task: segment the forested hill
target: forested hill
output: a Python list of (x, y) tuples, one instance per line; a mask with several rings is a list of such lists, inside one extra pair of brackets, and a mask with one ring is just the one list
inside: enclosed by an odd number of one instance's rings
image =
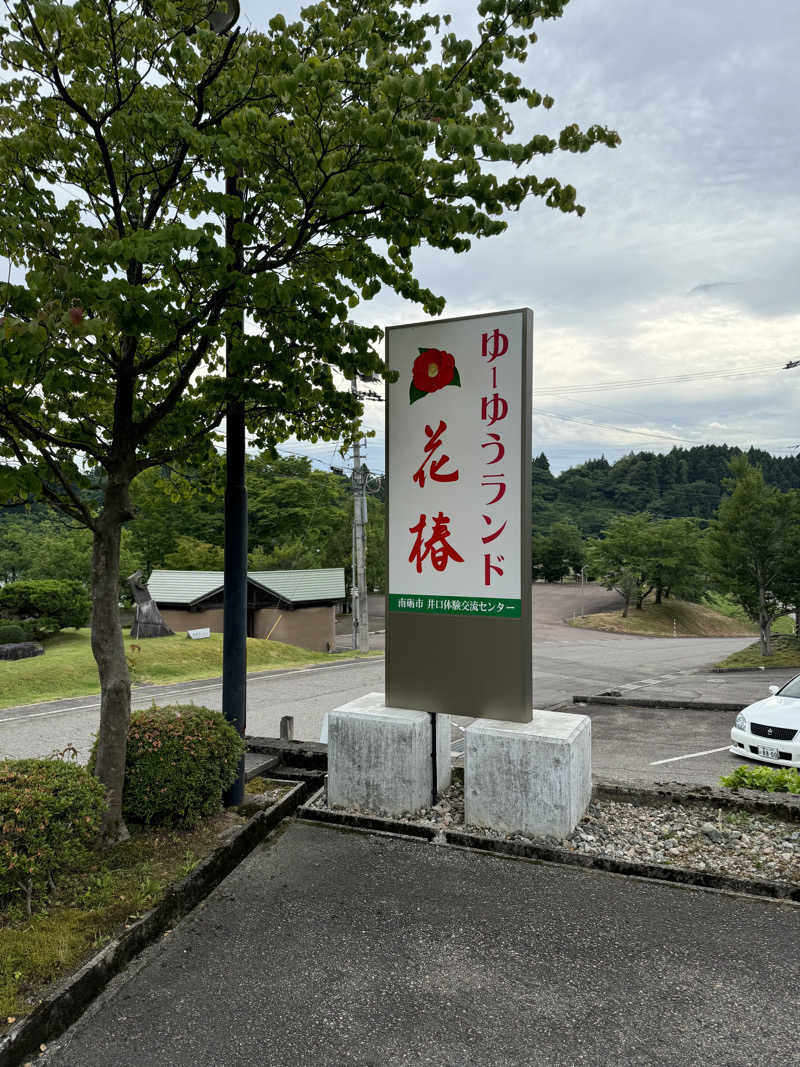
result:
[[(725, 446), (708, 445), (688, 449), (676, 448), (665, 454), (645, 452), (631, 453), (611, 465), (605, 458), (592, 460), (554, 476), (544, 453), (535, 458), (533, 464), (533, 532), (546, 532), (554, 521), (571, 518), (585, 535), (598, 535), (615, 514), (645, 511), (663, 518), (694, 516), (703, 519), (712, 518), (724, 492), (723, 480), (730, 476), (727, 464), (732, 457), (743, 454), (741, 449)], [(752, 465), (761, 467), (766, 482), (782, 490), (800, 488), (800, 456), (777, 457), (752, 447), (746, 454)]]

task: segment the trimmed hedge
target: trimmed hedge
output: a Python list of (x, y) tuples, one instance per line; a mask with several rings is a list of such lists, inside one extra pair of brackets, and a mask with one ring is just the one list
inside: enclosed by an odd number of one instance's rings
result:
[(61, 871), (78, 867), (99, 835), (106, 804), (104, 787), (85, 768), (56, 759), (27, 759), (0, 762), (0, 896), (24, 892), (29, 914), (34, 891), (45, 889)]
[(10, 644), (26, 642), (29, 639), (28, 634), (24, 628), (18, 624), (12, 623), (0, 623), (0, 644)]
[(68, 627), (80, 628), (88, 624), (91, 613), (91, 600), (83, 584), (76, 580), (29, 580), (11, 582), (0, 588), (0, 616), (14, 622), (19, 622), (30, 630), (35, 637), (43, 637)]
[(235, 780), (240, 759), (244, 752), (244, 741), (233, 726), (217, 711), (193, 705), (171, 705), (138, 711), (132, 715), (127, 747), (123, 810), (124, 820), (138, 823), (193, 826), (202, 818), (221, 810), (223, 793)]

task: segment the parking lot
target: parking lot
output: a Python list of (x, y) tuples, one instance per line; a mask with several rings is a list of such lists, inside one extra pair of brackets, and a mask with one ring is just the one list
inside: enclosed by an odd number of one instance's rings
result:
[(622, 781), (675, 782), (717, 786), (721, 777), (746, 761), (729, 753), (730, 733), (736, 712), (701, 709), (638, 708), (627, 706), (587, 705), (574, 707), (575, 712), (589, 715), (592, 721), (592, 768), (594, 776)]

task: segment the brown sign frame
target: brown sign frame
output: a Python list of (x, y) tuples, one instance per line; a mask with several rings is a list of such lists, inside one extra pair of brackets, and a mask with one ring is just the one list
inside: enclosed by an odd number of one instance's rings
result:
[[(389, 474), (386, 514), (387, 591), (386, 596), (386, 706), (422, 710), (434, 713), (528, 723), (532, 719), (531, 514), (533, 327), (533, 310), (522, 308), (429, 322), (438, 326), (475, 319), (522, 316), (522, 345), (520, 375), (521, 416), (520, 487), (520, 588), (521, 608), (519, 617), (502, 618), (467, 615), (423, 614), (390, 609), (389, 566), (391, 479), (390, 430), (392, 385), (387, 390), (386, 419), (386, 469)], [(403, 330), (428, 324), (416, 323), (386, 328), (386, 363), (392, 368), (392, 354)]]

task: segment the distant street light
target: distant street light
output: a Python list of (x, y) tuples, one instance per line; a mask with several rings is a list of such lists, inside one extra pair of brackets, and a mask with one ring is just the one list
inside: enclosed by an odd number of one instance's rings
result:
[(225, 0), (225, 2), (209, 13), (208, 18), (209, 23), (213, 31), (219, 35), (223, 35), (233, 28), (238, 20), (240, 13), (240, 7), (239, 0)]

